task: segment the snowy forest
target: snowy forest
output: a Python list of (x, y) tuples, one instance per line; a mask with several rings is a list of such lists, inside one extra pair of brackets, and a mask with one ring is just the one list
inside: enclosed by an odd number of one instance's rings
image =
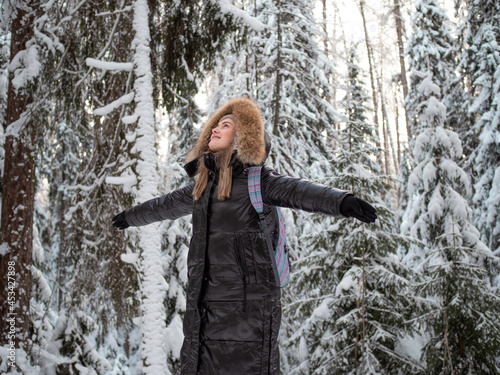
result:
[(500, 374), (500, 1), (494, 0), (178, 0), (2, 0), (0, 27), (0, 152), (1, 225), (0, 242), (0, 372), (15, 374), (178, 374), (187, 279), (186, 258), (191, 235), (191, 217), (120, 231), (112, 226), (111, 218), (121, 211), (191, 183), (182, 166), (206, 118), (230, 98), (249, 97), (259, 105), (272, 146), (267, 163), (282, 174), (299, 177), (349, 191), (377, 207), (378, 220), (373, 224), (284, 209), (292, 268), (290, 284), (282, 290), (283, 313), (280, 340), (281, 374)]

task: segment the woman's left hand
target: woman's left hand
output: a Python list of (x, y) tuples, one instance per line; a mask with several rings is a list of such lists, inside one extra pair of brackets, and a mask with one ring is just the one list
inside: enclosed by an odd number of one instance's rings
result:
[(353, 217), (363, 222), (368, 223), (373, 223), (377, 218), (376, 209), (372, 205), (367, 202), (352, 195), (347, 195), (342, 201), (339, 208), (340, 213), (345, 216), (349, 217)]

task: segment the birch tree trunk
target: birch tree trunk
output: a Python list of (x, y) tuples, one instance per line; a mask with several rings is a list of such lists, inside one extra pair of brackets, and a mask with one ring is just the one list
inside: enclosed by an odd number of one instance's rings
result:
[[(14, 84), (12, 71), (9, 78), (5, 134), (6, 132), (4, 170), (2, 194), (0, 253), (0, 315), (4, 323), (0, 335), (0, 345), (10, 345), (13, 341), (16, 349), (21, 348), (26, 349), (26, 344), (29, 337), (29, 319), (32, 275), (31, 274), (33, 238), (33, 223), (35, 188), (35, 152), (37, 132), (36, 124), (31, 118), (29, 107), (33, 101), (33, 97), (26, 88), (26, 83)], [(10, 62), (20, 53), (26, 53), (27, 44), (33, 36), (34, 11), (30, 8), (33, 2), (29, 2), (21, 9), (12, 4), (16, 12), (11, 21), (11, 39)], [(24, 64), (20, 69), (26, 68), (27, 60)]]
[[(139, 185), (135, 203), (138, 204), (157, 196), (157, 164), (153, 94), (150, 48), (149, 7), (148, 0), (135, 0), (134, 5), (134, 19), (133, 26), (135, 33), (133, 44), (134, 52), (134, 61), (136, 77), (134, 87), (136, 108), (134, 114), (138, 115), (136, 148), (138, 152), (138, 161), (137, 168)], [(139, 269), (141, 277), (142, 345), (143, 373), (153, 375), (170, 374), (167, 365), (167, 356), (164, 343), (166, 335), (166, 316), (163, 304), (168, 286), (163, 276), (161, 257), (161, 237), (159, 231), (159, 225), (155, 223), (142, 227), (139, 232), (139, 243), (141, 250)]]

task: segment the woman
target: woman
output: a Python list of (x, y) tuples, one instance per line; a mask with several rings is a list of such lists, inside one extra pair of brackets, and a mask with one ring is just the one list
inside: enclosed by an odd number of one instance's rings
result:
[[(264, 127), (259, 109), (250, 99), (239, 98), (230, 101), (222, 107), (208, 120), (194, 148), (188, 155), (185, 169), (190, 177), (198, 176), (195, 183), (129, 209), (114, 217), (114, 225), (121, 229), (192, 214), (193, 233), (188, 256), (188, 274), (187, 303), (183, 326), (185, 336), (181, 354), (181, 375), (229, 374), (279, 374), (279, 354), (277, 340), (281, 316), (280, 287), (276, 285), (273, 267), (275, 262), (269, 254), (259, 218), (249, 199), (247, 175), (249, 166), (262, 165), (267, 155)], [(374, 222), (377, 216), (373, 207), (349, 193), (304, 180), (281, 175), (265, 164), (262, 169), (261, 186), (267, 225), (272, 239), (275, 225), (274, 206), (286, 207), (341, 217), (355, 217), (364, 222)]]

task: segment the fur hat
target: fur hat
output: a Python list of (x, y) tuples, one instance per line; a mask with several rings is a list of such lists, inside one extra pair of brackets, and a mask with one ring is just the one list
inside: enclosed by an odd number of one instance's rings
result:
[(210, 141), (212, 133), (212, 129), (217, 125), (220, 119), (226, 115), (230, 114), (234, 115), (236, 122), (236, 141), (235, 148), (237, 152), (236, 158), (240, 160), (243, 164), (252, 165), (262, 165), (266, 157), (266, 146), (264, 138), (264, 127), (260, 110), (252, 100), (245, 98), (237, 98), (229, 101), (221, 107), (212, 115), (203, 128), (199, 137), (193, 149), (188, 155), (186, 159), (187, 163), (197, 159), (205, 153), (210, 151), (208, 145)]

